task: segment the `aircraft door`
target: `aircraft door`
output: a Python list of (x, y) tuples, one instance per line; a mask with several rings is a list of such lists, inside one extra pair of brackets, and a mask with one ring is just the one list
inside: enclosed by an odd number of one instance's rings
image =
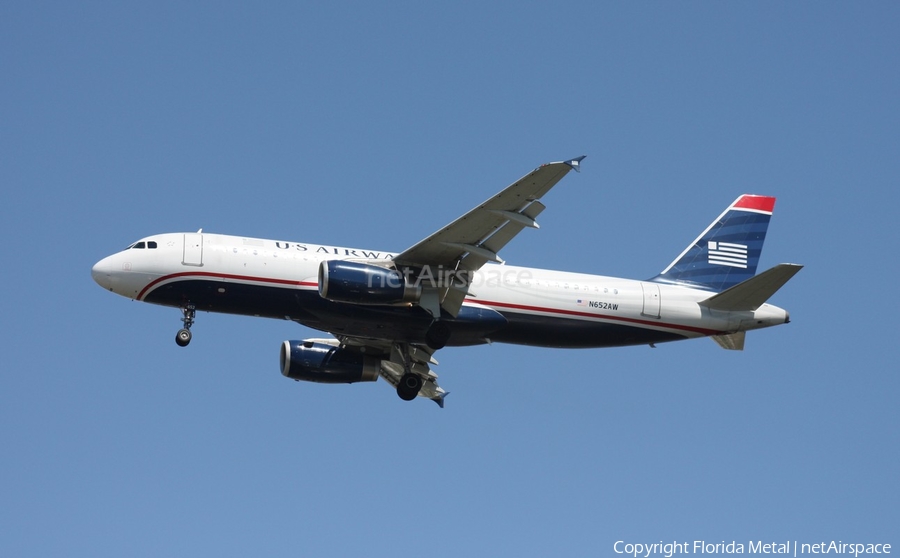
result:
[(185, 233), (184, 239), (183, 264), (191, 266), (203, 266), (202, 262), (203, 242), (201, 233)]
[(641, 315), (656, 318), (660, 318), (660, 294), (659, 285), (652, 283), (646, 283), (642, 282), (641, 285), (643, 293), (643, 307)]

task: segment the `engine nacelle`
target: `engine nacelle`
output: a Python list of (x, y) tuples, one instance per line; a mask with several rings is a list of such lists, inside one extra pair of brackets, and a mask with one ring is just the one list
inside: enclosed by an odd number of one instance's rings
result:
[(282, 374), (290, 379), (330, 384), (343, 383), (368, 382), (378, 380), (381, 359), (351, 350), (345, 349), (315, 340), (305, 341), (284, 341), (281, 348), (280, 359)]
[(330, 301), (374, 305), (389, 305), (409, 303), (417, 303), (421, 297), (421, 286), (410, 284), (406, 277), (398, 271), (368, 264), (341, 260), (325, 260), (320, 265), (318, 275), (318, 288), (320, 296)]

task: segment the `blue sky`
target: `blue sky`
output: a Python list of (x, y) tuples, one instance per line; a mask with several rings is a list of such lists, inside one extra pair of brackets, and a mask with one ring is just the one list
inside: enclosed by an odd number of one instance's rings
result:
[[(0, 556), (486, 556), (613, 556), (613, 542), (789, 540), (900, 543), (900, 449), (896, 341), (898, 246), (900, 8), (889, 2), (473, 3), (66, 3), (8, 2), (0, 6), (0, 230), (3, 236), (0, 396)], [(189, 349), (174, 345), (180, 313), (107, 294), (89, 278), (92, 263), (148, 234), (193, 230), (401, 251), (541, 164), (583, 154), (589, 158), (546, 197), (539, 231), (524, 231), (501, 255), (512, 264), (639, 278), (655, 276), (731, 201), (743, 192), (778, 196), (761, 267), (792, 261), (807, 267), (771, 300), (791, 311), (792, 324), (749, 334), (745, 352), (726, 352), (707, 340), (633, 348), (567, 351), (498, 345), (440, 351), (438, 372), (449, 395), (444, 411), (427, 401), (403, 403), (385, 383), (333, 386), (293, 383), (278, 374), (280, 341), (316, 335), (293, 323), (200, 313)]]

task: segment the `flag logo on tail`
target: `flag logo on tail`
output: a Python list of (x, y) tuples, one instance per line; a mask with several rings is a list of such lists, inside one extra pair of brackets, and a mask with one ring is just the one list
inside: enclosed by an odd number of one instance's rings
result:
[(708, 263), (746, 269), (748, 264), (748, 246), (741, 244), (712, 241), (708, 241)]

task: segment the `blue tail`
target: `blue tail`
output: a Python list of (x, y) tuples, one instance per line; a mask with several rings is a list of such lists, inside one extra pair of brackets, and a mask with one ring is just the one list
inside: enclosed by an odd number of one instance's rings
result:
[(663, 271), (651, 280), (655, 282), (681, 284), (721, 292), (755, 275), (770, 219), (774, 208), (775, 197), (744, 194), (736, 200), (691, 244)]

